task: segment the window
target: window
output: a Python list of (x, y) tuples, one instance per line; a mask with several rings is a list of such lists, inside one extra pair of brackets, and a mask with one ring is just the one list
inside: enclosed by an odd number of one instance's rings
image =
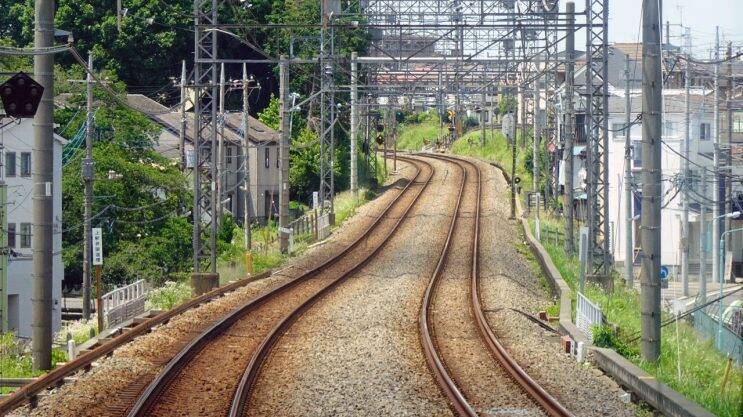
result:
[(265, 149), (265, 168), (269, 168), (270, 166), (270, 149), (271, 148), (267, 147)]
[(231, 164), (233, 155), (232, 154), (232, 147), (227, 147), (226, 158), (226, 164), (229, 165)]
[(634, 168), (638, 168), (638, 169), (642, 167), (642, 142), (640, 141), (634, 141), (632, 142), (633, 148), (632, 152), (633, 150), (632, 167)]
[(625, 124), (623, 123), (614, 123), (611, 125), (611, 129), (614, 138), (623, 138), (625, 135)]
[(20, 248), (31, 248), (31, 223), (21, 223), (20, 226)]
[(16, 152), (6, 152), (5, 159), (5, 173), (6, 177), (16, 177)]
[(701, 123), (700, 126), (700, 140), (710, 140), (711, 138), (711, 130), (710, 123)]
[(29, 152), (22, 152), (21, 155), (21, 176), (26, 177), (31, 176), (31, 153)]
[(743, 112), (735, 112), (733, 116), (733, 132), (736, 133), (743, 133)]
[(276, 167), (277, 168), (279, 168), (280, 162), (280, 151), (279, 153), (277, 149)]
[(8, 223), (7, 227), (8, 237), (8, 247), (11, 248), (15, 248), (16, 246), (16, 224), (14, 223)]
[(664, 129), (663, 136), (670, 137), (675, 137), (677, 134), (677, 122), (673, 121), (665, 121), (664, 124)]

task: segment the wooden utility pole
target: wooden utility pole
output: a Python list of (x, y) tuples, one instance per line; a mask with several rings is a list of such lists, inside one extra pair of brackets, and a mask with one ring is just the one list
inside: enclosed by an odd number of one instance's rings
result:
[(247, 73), (247, 64), (243, 63), (242, 85), (243, 111), (243, 158), (244, 158), (242, 167), (243, 171), (243, 202), (244, 210), (243, 217), (244, 249), (249, 252), (252, 248), (252, 242), (250, 213), (251, 203), (250, 166), (249, 162), (250, 158), (249, 119), (250, 121), (249, 110), (249, 81)]
[[(93, 152), (93, 79), (89, 72), (86, 78), (86, 132), (85, 145), (86, 153), (83, 162), (81, 175), (84, 185), (84, 221), (83, 252), (82, 313), (85, 320), (90, 320), (91, 294), (91, 227), (94, 169)], [(88, 55), (88, 65), (90, 72), (93, 68), (93, 64), (92, 55)]]

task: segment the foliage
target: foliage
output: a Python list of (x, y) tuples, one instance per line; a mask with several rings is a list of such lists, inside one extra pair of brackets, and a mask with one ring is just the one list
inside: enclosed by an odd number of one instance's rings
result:
[(62, 346), (66, 346), (68, 336), (69, 334), (77, 347), (91, 338), (91, 335), (97, 334), (97, 319), (94, 317), (89, 320), (78, 320), (65, 323), (60, 331), (57, 333), (56, 342)]
[(498, 111), (500, 115), (504, 115), (510, 113), (516, 112), (518, 106), (516, 98), (513, 96), (503, 96), (498, 104)]
[(400, 125), (398, 129), (398, 139), (397, 143), (399, 149), (414, 150), (420, 150), (423, 146), (425, 141), (432, 143), (436, 142), (439, 134), (439, 127), (438, 118), (424, 119), (419, 122), (417, 117), (413, 123)]
[(593, 342), (595, 346), (609, 348), (615, 350), (623, 356), (631, 358), (639, 356), (637, 350), (627, 344), (620, 339), (616, 331), (612, 327), (604, 325), (605, 326), (596, 326), (592, 328), (593, 338)]
[[(104, 282), (109, 286), (145, 277), (156, 284), (164, 276), (190, 267), (191, 226), (187, 218), (178, 217), (189, 209), (190, 193), (185, 177), (172, 162), (154, 151), (153, 146), (160, 129), (145, 116), (108, 99), (98, 110), (95, 117), (97, 137), (93, 147), (94, 177), (93, 226), (104, 228)], [(80, 149), (68, 165), (63, 168), (62, 190), (63, 194), (63, 223), (67, 226), (63, 238), (63, 257), (68, 285), (78, 286), (82, 267), (82, 225), (84, 200), (81, 170), (84, 152)], [(68, 112), (57, 112), (57, 122), (64, 126), (72, 115)], [(82, 102), (82, 96), (74, 95), (70, 100), (71, 105)], [(120, 179), (108, 180), (109, 170), (121, 175)]]
[(269, 105), (262, 110), (262, 111), (258, 113), (258, 119), (269, 127), (275, 130), (279, 130), (281, 121), (280, 114), (280, 102), (279, 98), (272, 95), (269, 102)]
[(192, 291), (189, 284), (185, 282), (166, 281), (163, 286), (150, 291), (147, 302), (148, 302), (149, 308), (161, 310), (169, 310), (178, 305), (190, 299), (192, 295)]
[[(34, 371), (32, 356), (28, 347), (28, 342), (16, 338), (12, 332), (0, 333), (0, 377), (5, 378), (28, 378), (40, 376), (44, 371)], [(63, 350), (56, 348), (52, 348), (52, 367), (56, 366), (56, 364), (67, 360), (66, 354)], [(0, 387), (0, 394), (10, 393), (11, 389)]]

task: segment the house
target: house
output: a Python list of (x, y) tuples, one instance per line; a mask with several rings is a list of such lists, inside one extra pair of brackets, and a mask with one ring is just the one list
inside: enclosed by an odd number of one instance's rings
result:
[[(2, 228), (7, 232), (7, 244), (6, 257), (0, 265), (7, 266), (7, 322), (8, 330), (14, 332), (18, 338), (30, 338), (32, 334), (31, 324), (32, 316), (32, 259), (31, 238), (33, 218), (33, 181), (31, 175), (34, 136), (33, 119), (22, 119), (0, 124), (0, 141), (2, 148), (0, 176), (5, 181), (7, 222), (3, 222)], [(52, 295), (53, 299), (52, 332), (59, 331), (61, 323), (61, 294), (64, 271), (61, 252), (62, 246), (62, 190), (61, 186), (62, 168), (62, 153), (66, 140), (55, 134), (54, 145), (53, 182), (52, 186), (54, 227), (53, 248), (54, 253), (52, 269), (53, 273)]]
[[(249, 155), (248, 162), (250, 178), (250, 216), (252, 220), (265, 221), (270, 215), (273, 219), (278, 212), (279, 168), (278, 146), (280, 139), (280, 134), (253, 117), (249, 117)], [(242, 113), (232, 112), (225, 115), (225, 127), (224, 144), (226, 168), (223, 183), (224, 195), (224, 210), (233, 214), (238, 223), (242, 222), (244, 210), (242, 185), (243, 181), (243, 144)], [(145, 111), (148, 117), (163, 128), (156, 143), (155, 149), (161, 154), (176, 161), (180, 158), (179, 141), (179, 134), (181, 118), (180, 114), (143, 95), (129, 94), (126, 98), (132, 107)], [(186, 115), (187, 120), (186, 149), (187, 161), (193, 161), (193, 151), (194, 133), (193, 112)], [(193, 168), (191, 162), (187, 168)]]
[[(640, 235), (639, 230), (641, 211), (642, 123), (638, 116), (642, 113), (641, 44), (614, 44), (609, 47), (608, 72), (609, 105), (608, 109), (609, 137), (608, 150), (609, 202), (610, 245), (616, 264), (622, 264), (629, 259), (638, 263)], [(686, 119), (685, 66), (689, 63), (678, 58), (680, 50), (670, 45), (664, 45), (664, 65), (662, 170), (664, 182), (663, 205), (661, 220), (663, 234), (661, 262), (673, 269), (680, 265), (682, 200), (680, 190), (683, 186), (685, 123)], [(711, 252), (711, 219), (713, 192), (712, 163), (713, 149), (714, 104), (710, 81), (702, 64), (692, 64), (694, 68), (690, 82), (690, 177), (689, 256), (691, 272), (695, 273), (700, 263), (700, 244)], [(728, 166), (732, 177), (723, 177), (726, 204), (721, 213), (735, 211), (739, 196), (743, 205), (743, 185), (738, 181), (725, 181), (726, 178), (740, 178), (743, 173), (743, 111), (732, 107), (732, 140), (728, 144), (724, 106), (721, 110), (720, 139), (722, 152), (721, 165)], [(585, 207), (583, 152), (587, 143), (585, 125), (585, 66), (576, 71), (575, 95), (576, 125), (574, 140), (575, 177), (577, 216), (583, 218), (581, 207)], [(629, 111), (631, 120), (630, 137), (632, 144), (633, 198), (632, 213), (625, 213), (624, 192), (625, 125), (626, 113), (625, 87), (626, 83), (625, 68), (629, 59), (631, 107)], [(726, 245), (740, 274), (743, 261), (743, 236), (738, 234), (730, 237)], [(632, 221), (634, 251), (630, 255), (625, 253), (626, 234), (624, 230), (627, 221)], [(563, 86), (558, 91), (560, 96), (557, 103), (560, 137), (564, 137)], [(700, 236), (700, 215), (702, 203), (706, 207), (707, 237)], [(736, 62), (732, 70), (738, 86), (743, 79), (743, 63)], [(727, 230), (743, 226), (742, 220), (727, 220)], [(707, 173), (705, 193), (701, 180), (703, 171)], [(727, 84), (721, 82), (721, 97), (725, 97)], [(562, 162), (560, 168), (560, 184), (564, 186)], [(706, 260), (711, 264), (711, 253), (707, 253)], [(736, 91), (733, 97), (739, 97), (741, 93)], [(733, 105), (740, 100), (729, 100)], [(561, 149), (556, 149), (558, 157)]]

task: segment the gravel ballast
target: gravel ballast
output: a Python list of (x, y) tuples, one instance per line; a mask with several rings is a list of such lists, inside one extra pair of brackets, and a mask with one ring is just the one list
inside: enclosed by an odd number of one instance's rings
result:
[(280, 415), (285, 416), (366, 416), (389, 415), (418, 416), (451, 416), (448, 404), (428, 370), (419, 342), (416, 321), (421, 299), (445, 236), (444, 224), (448, 224), (453, 207), (457, 171), (447, 163), (431, 161), (438, 169), (433, 181), (398, 232), (379, 255), (353, 277), (312, 308), (296, 322), (278, 343), (260, 375), (249, 409), (250, 416)]

